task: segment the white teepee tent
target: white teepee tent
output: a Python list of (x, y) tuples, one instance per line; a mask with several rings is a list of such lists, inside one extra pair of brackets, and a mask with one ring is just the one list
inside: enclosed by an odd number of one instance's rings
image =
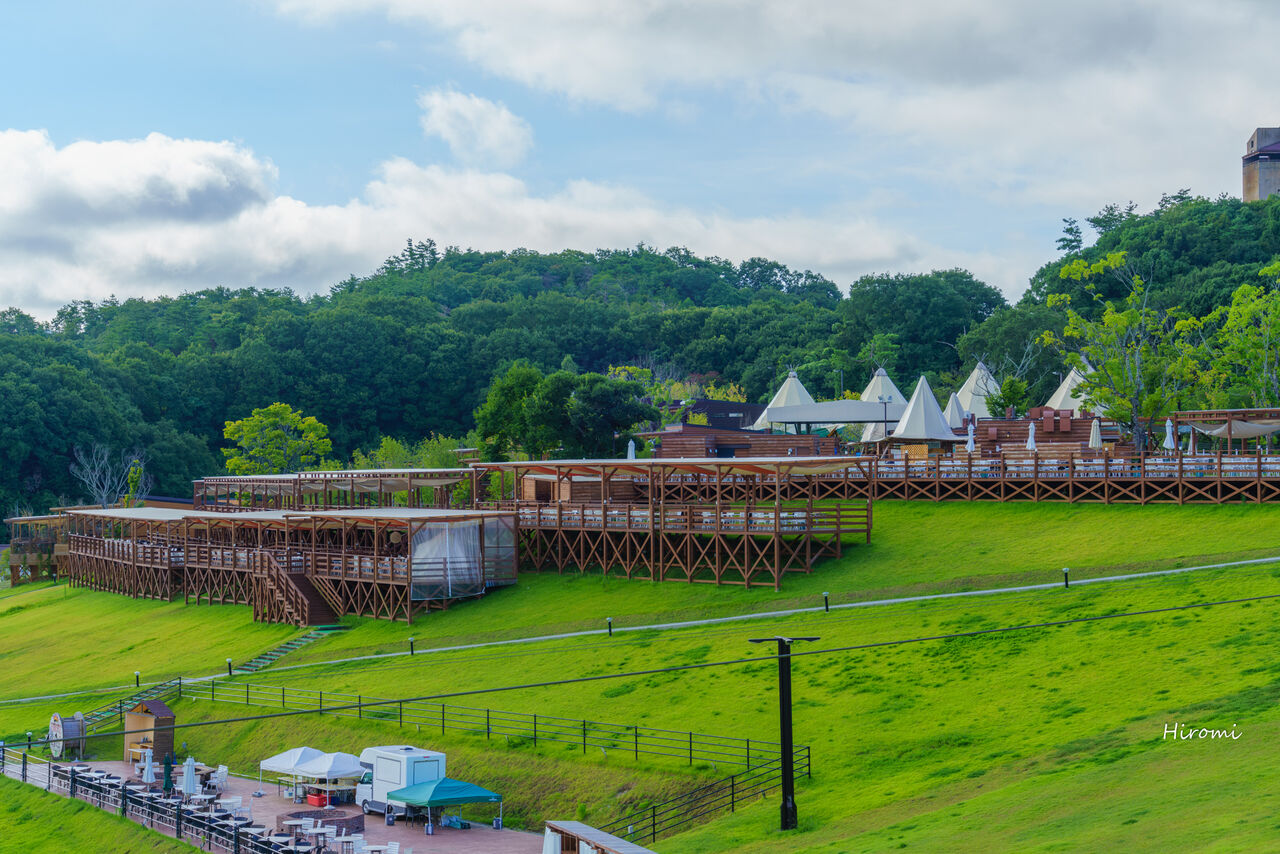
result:
[(926, 379), (922, 374), (897, 426), (891, 434), (891, 438), (897, 440), (938, 441), (964, 441), (964, 437), (957, 436), (947, 422)]
[(771, 400), (765, 410), (753, 425), (752, 429), (761, 430), (770, 429), (769, 414), (769, 409), (773, 407), (813, 404), (815, 401), (802, 384), (794, 370), (792, 370), (778, 391)]
[[(860, 395), (860, 399), (864, 401), (907, 404), (907, 399), (896, 386), (883, 368), (877, 369)], [(887, 428), (884, 424), (877, 422), (869, 422), (864, 425), (860, 441), (866, 443), (877, 442), (883, 439)]]
[(963, 427), (965, 418), (967, 414), (963, 407), (960, 404), (957, 394), (953, 392), (950, 396), (948, 403), (943, 413), (949, 425), (954, 429), (959, 429)]
[(1083, 399), (1076, 394), (1076, 389), (1085, 378), (1074, 366), (1047, 402), (1045, 406), (1058, 410), (1071, 410), (1073, 417), (1079, 415), (1085, 405)]
[(983, 362), (979, 361), (965, 382), (956, 393), (960, 405), (968, 412), (979, 418), (988, 418), (992, 417), (987, 405), (987, 396), (998, 389), (994, 378)]

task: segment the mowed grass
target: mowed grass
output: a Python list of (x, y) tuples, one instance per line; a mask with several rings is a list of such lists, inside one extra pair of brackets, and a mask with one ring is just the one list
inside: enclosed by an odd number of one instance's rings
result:
[(832, 603), (931, 593), (1061, 581), (1061, 567), (1071, 566), (1073, 579), (1280, 554), (1280, 505), (1161, 506), (1073, 505), (1050, 503), (942, 503), (887, 501), (875, 504), (871, 543), (850, 537), (843, 558), (821, 562), (811, 575), (795, 574), (785, 577), (781, 590), (634, 580), (590, 574), (523, 573), (517, 586), (493, 591), (483, 601), (464, 602), (446, 611), (422, 615), (412, 625), (351, 618), (344, 621), (354, 629), (304, 648), (280, 663), (287, 664), (407, 650), (407, 637), (414, 636), (418, 648), (604, 628), (608, 616), (620, 627), (822, 605), (822, 592), (830, 592)]
[(77, 589), (62, 584), (0, 599), (0, 704), (6, 699), (121, 686), (133, 686), (135, 670), (140, 672), (142, 681), (159, 681), (181, 675), (209, 674), (224, 668), (227, 656), (240, 662), (276, 645), (299, 632), (292, 626), (253, 623), (251, 609), (241, 606), (199, 606), (131, 599), (121, 595)]
[[(1275, 837), (1274, 800), (1280, 777), (1272, 761), (1280, 686), (1280, 599), (796, 658), (796, 740), (813, 746), (815, 777), (800, 786), (801, 831), (779, 837), (776, 796), (653, 847), (664, 852), (879, 851), (902, 846), (918, 850), (1261, 850)], [(1062, 579), (1060, 566), (1073, 566), (1073, 578), (1280, 553), (1280, 508), (1239, 505), (1216, 507), (1097, 507), (1093, 506), (879, 503), (874, 541), (820, 566), (812, 577), (790, 576), (781, 592), (584, 577), (523, 576), (520, 586), (405, 626), (360, 620), (352, 632), (292, 653), (283, 663), (403, 647), (410, 632), (422, 647), (601, 626), (605, 615), (632, 624), (820, 604), (823, 589), (837, 601)], [(747, 637), (813, 634), (825, 648), (1280, 593), (1280, 573), (1268, 566), (1249, 566), (1121, 583), (820, 613), (661, 632), (642, 632), (258, 673), (251, 681), (387, 697), (442, 694), (760, 655)], [(492, 778), (524, 818), (573, 818), (580, 803), (596, 821), (631, 803), (621, 790), (631, 776), (644, 797), (667, 776), (619, 757), (558, 756), (368, 722), (303, 718), (284, 723), (195, 728), (180, 735), (201, 758), (250, 769), (259, 758), (309, 738), (342, 749), (403, 741), (446, 748), (480, 784)], [(457, 697), (456, 704), (776, 740), (776, 671), (772, 660), (739, 665)], [(9, 648), (37, 625), (106, 620), (118, 628), (100, 641), (117, 653), (86, 669), (69, 666), (90, 636), (54, 631), (10, 659), (9, 668), (39, 670), (41, 655), (62, 663), (54, 692), (97, 687), (103, 667), (132, 677), (122, 625), (175, 609), (173, 636), (228, 638), (175, 672), (216, 672), (239, 631), (255, 638), (248, 655), (276, 644), (251, 623), (247, 609), (137, 602), (108, 594), (64, 594), (54, 587), (12, 614), (0, 599), (0, 639)], [(1240, 728), (1240, 740), (1172, 744), (1159, 738), (1165, 723)], [(179, 721), (271, 710), (184, 702)], [(696, 779), (675, 765), (668, 776), (676, 787)], [(564, 782), (562, 799), (549, 800), (547, 779)], [(49, 712), (39, 703), (33, 722), (43, 728)], [(9, 622), (48, 607), (40, 621)]]
[[(1273, 801), (1243, 796), (1248, 792), (1280, 792), (1280, 770), (1269, 760), (1280, 723), (1280, 599), (797, 657), (795, 696), (797, 740), (813, 746), (815, 777), (800, 786), (801, 830), (782, 841), (776, 831), (776, 797), (656, 846), (659, 851), (698, 852), (867, 851), (906, 846), (923, 850), (1092, 850), (1100, 846), (1153, 851), (1184, 850), (1186, 839), (1242, 850), (1274, 834)], [(811, 648), (831, 648), (1280, 593), (1280, 569), (1250, 567), (1089, 587), (883, 607), (637, 636), (550, 642), (500, 651), (455, 653), (282, 672), (271, 683), (391, 697), (419, 696), (759, 655), (746, 638), (777, 634), (821, 636)], [(776, 740), (776, 671), (772, 660), (744, 664), (471, 696), (450, 702), (723, 734)], [(1166, 723), (1240, 730), (1239, 741), (1172, 742), (1160, 738)], [(1186, 811), (1191, 796), (1197, 807), (1214, 815), (1205, 830)], [(430, 746), (462, 741), (425, 732), (415, 740)], [(517, 783), (507, 797), (522, 796)], [(388, 725), (390, 741), (401, 733)]]
[(136, 823), (83, 802), (71, 800), (7, 778), (0, 778), (0, 825), (5, 831), (0, 837), (0, 852), (111, 852), (115, 854), (149, 854), (153, 852), (195, 852), (199, 849), (151, 831)]

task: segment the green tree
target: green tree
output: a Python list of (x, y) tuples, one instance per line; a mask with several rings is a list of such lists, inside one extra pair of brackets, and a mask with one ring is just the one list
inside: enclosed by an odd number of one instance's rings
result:
[(988, 395), (987, 403), (989, 411), (994, 414), (1003, 413), (1012, 407), (1015, 417), (1020, 417), (1027, 412), (1029, 402), (1028, 385), (1025, 381), (1013, 376), (1009, 376), (1004, 379), (999, 388)]
[(477, 430), (482, 440), (482, 456), (487, 460), (504, 460), (529, 443), (526, 403), (543, 380), (543, 373), (526, 361), (520, 360), (511, 365), (505, 374), (494, 379), (481, 406), (475, 412)]
[[(1221, 307), (1211, 314), (1206, 321), (1219, 326), (1212, 342), (1204, 381), (1212, 405), (1219, 407), (1271, 408), (1280, 404), (1280, 291), (1245, 283), (1233, 293), (1230, 305)], [(1280, 275), (1280, 263), (1260, 271), (1265, 275)]]
[(1083, 244), (1082, 232), (1077, 220), (1073, 218), (1063, 218), (1063, 236), (1057, 239), (1056, 245), (1059, 250), (1065, 253), (1070, 253), (1078, 251), (1082, 248)]
[(266, 407), (254, 410), (248, 418), (225, 422), (224, 437), (236, 445), (223, 451), (228, 471), (234, 474), (261, 474), (284, 473), (314, 469), (324, 463), (326, 455), (332, 450), (327, 427), (312, 416), (304, 416), (288, 404), (278, 402)]
[(1050, 307), (1061, 306), (1066, 310), (1067, 324), (1060, 335), (1046, 331), (1043, 340), (1063, 353), (1067, 361), (1086, 375), (1080, 389), (1085, 399), (1099, 405), (1105, 414), (1129, 427), (1139, 448), (1143, 447), (1153, 424), (1181, 402), (1199, 379), (1203, 342), (1200, 338), (1202, 324), (1182, 311), (1155, 309), (1149, 303), (1149, 293), (1142, 279), (1127, 265), (1124, 253), (1113, 253), (1092, 265), (1081, 258), (1063, 268), (1062, 277), (1082, 281), (1089, 290), (1100, 276), (1115, 276), (1128, 282), (1129, 292), (1122, 302), (1104, 300), (1100, 318), (1091, 320), (1072, 307), (1068, 296), (1056, 296), (1050, 300)]

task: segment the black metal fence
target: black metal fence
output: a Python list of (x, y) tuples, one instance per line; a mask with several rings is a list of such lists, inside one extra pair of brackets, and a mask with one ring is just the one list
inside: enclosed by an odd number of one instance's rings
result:
[(218, 818), (202, 814), (200, 809), (181, 802), (181, 798), (166, 798), (162, 792), (135, 793), (124, 787), (122, 780), (108, 781), (78, 772), (73, 763), (54, 763), (21, 750), (0, 746), (0, 773), (9, 778), (73, 799), (128, 818), (145, 827), (160, 830), (207, 850), (218, 850), (239, 854), (276, 854), (280, 847), (246, 829), (254, 826), (251, 819), (249, 824), (241, 826), (228, 817)]
[[(758, 798), (781, 785), (782, 761), (777, 759), (698, 788), (678, 797), (648, 807), (601, 826), (601, 830), (632, 842), (654, 841), (658, 836), (681, 830), (724, 812), (734, 812), (737, 806)], [(810, 755), (808, 746), (796, 747), (794, 758), (794, 772), (796, 776), (811, 777)]]
[[(286, 710), (315, 710), (321, 713), (438, 730), (442, 735), (450, 731), (503, 739), (513, 743), (553, 743), (580, 746), (583, 753), (595, 750), (628, 754), (637, 760), (643, 755), (682, 760), (688, 766), (705, 763), (717, 768), (724, 766), (752, 769), (780, 761), (780, 744), (772, 742), (647, 727), (418, 701), (397, 700), (308, 689), (214, 680), (198, 683), (183, 682), (177, 687), (180, 698), (233, 703)], [(797, 754), (803, 751), (807, 762), (808, 748), (796, 747)]]

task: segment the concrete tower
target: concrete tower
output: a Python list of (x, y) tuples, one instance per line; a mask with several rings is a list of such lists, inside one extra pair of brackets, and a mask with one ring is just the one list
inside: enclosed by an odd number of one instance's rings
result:
[(1280, 128), (1257, 128), (1248, 141), (1246, 154), (1243, 158), (1243, 200), (1247, 202), (1265, 199), (1274, 194), (1280, 194)]

